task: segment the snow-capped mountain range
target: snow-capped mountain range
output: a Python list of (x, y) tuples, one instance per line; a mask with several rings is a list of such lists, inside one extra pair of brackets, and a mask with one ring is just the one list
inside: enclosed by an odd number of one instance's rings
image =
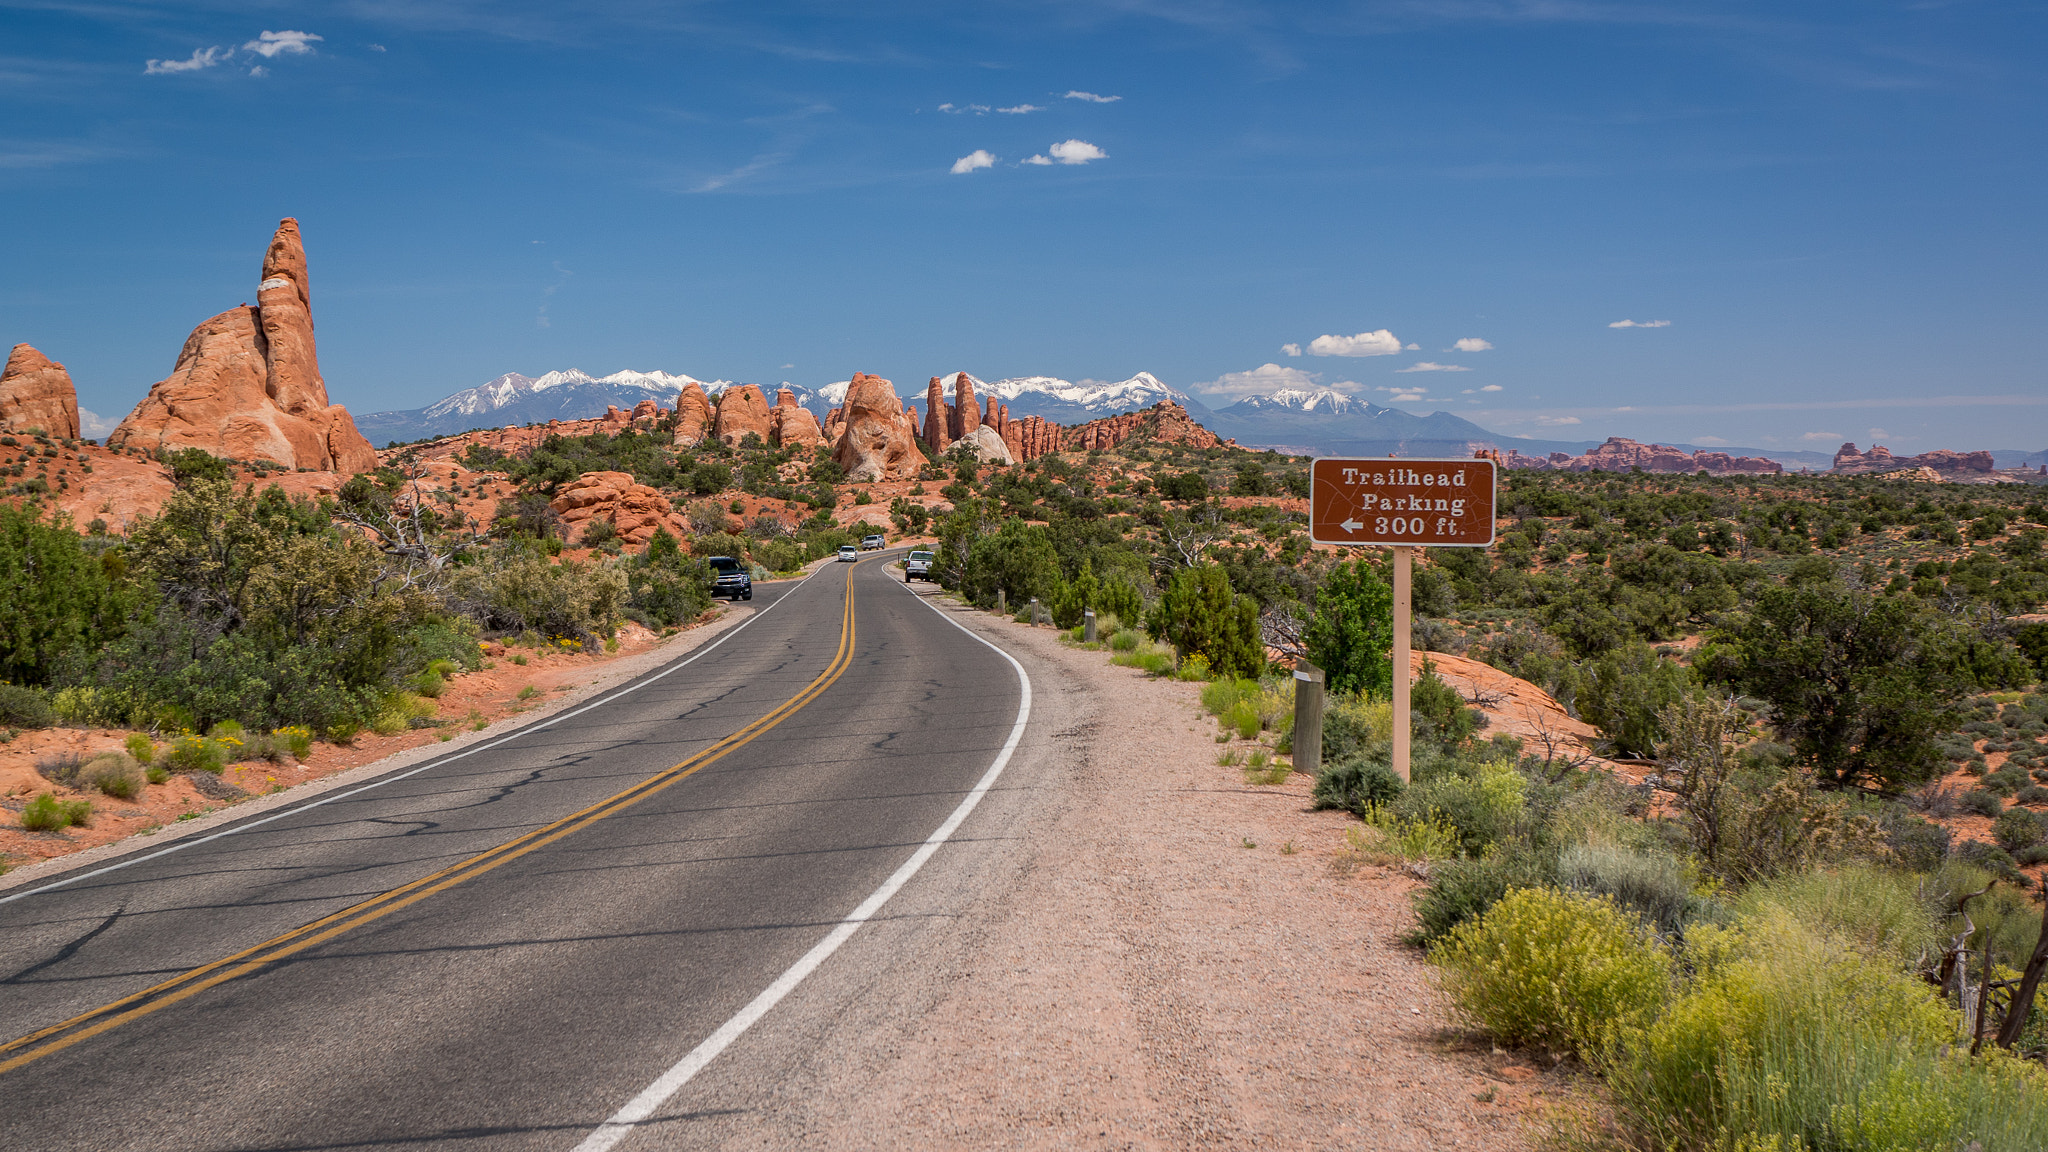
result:
[[(1167, 399), (1183, 406), (1202, 425), (1245, 446), (1337, 455), (1465, 455), (1478, 446), (1514, 446), (1531, 453), (1548, 451), (1552, 444), (1500, 437), (1448, 411), (1421, 416), (1329, 390), (1282, 389), (1214, 408), (1146, 371), (1115, 382), (1030, 375), (985, 381), (968, 374), (978, 399), (999, 398), (1014, 419), (1035, 416), (1064, 426), (1147, 408)], [(730, 380), (704, 380), (679, 372), (623, 370), (598, 378), (575, 368), (532, 377), (511, 372), (416, 410), (367, 414), (356, 418), (357, 427), (375, 444), (410, 441), (482, 428), (598, 417), (611, 405), (627, 410), (646, 399), (671, 408), (680, 389), (694, 381), (713, 397), (734, 385)], [(788, 383), (761, 386), (772, 402), (779, 387), (791, 388), (798, 402), (823, 419), (832, 407), (843, 403), (850, 381), (839, 381), (814, 389)], [(898, 395), (923, 408), (927, 389), (898, 382)], [(942, 375), (948, 401), (952, 399), (957, 370)]]

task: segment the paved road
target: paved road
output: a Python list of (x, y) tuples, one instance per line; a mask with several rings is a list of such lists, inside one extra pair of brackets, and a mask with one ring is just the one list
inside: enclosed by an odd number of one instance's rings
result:
[[(695, 661), (587, 711), (541, 724), (488, 751), (443, 761), (402, 780), (107, 874), (0, 904), (0, 1038), (25, 1037), (115, 1004), (67, 1030), (1, 1053), (0, 1144), (7, 1149), (573, 1148), (784, 974), (905, 863), (958, 808), (1010, 739), (1020, 711), (1020, 676), (1007, 660), (910, 596), (876, 557), (755, 598), (763, 612)], [(761, 1022), (777, 1051), (798, 1051), (838, 1013), (860, 1011), (807, 993)], [(613, 1130), (622, 1149), (693, 1144), (687, 1091), (641, 1127)], [(858, 998), (864, 985), (832, 965), (888, 966), (873, 945), (826, 960), (814, 984)], [(765, 1108), (776, 1090), (772, 1067), (765, 1082), (719, 1088)], [(924, 876), (943, 876), (976, 853), (945, 846)], [(749, 1035), (720, 1060), (747, 1067)]]

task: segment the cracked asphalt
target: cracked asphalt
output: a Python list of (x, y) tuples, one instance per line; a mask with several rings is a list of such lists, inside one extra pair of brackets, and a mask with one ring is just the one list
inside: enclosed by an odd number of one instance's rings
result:
[[(26, 1149), (570, 1148), (775, 979), (904, 862), (985, 772), (1016, 721), (1020, 685), (1008, 663), (908, 594), (878, 556), (755, 595), (762, 612), (697, 662), (583, 713), (536, 724), (502, 745), (241, 832), (0, 906), (0, 1040), (30, 1035), (402, 887), (537, 830), (680, 764), (785, 704), (834, 663), (850, 580), (857, 627), (849, 666), (821, 695), (748, 743), (640, 802), (441, 891), (0, 1074), (0, 1148)], [(849, 1021), (916, 1007), (934, 964), (959, 949), (959, 924), (1019, 869), (1016, 827), (1029, 821), (1034, 776), (1049, 758), (1034, 726), (1003, 784), (925, 870), (806, 985), (622, 1145), (623, 1149), (715, 1145), (718, 1117), (783, 1110), (832, 1058), (817, 1049)]]

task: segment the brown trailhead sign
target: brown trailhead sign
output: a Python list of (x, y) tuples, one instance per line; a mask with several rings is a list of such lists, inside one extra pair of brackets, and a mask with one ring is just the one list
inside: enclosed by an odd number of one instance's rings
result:
[(1311, 540), (1325, 544), (1449, 547), (1487, 547), (1494, 542), (1496, 464), (1491, 459), (1319, 458), (1313, 462), (1310, 518)]

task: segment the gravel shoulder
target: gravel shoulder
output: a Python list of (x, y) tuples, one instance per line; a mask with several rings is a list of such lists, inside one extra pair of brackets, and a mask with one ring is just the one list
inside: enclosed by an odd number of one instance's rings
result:
[(1052, 629), (1021, 626), (940, 600), (950, 615), (1020, 656), (1040, 683), (1059, 765), (1045, 780), (1059, 791), (1018, 828), (1030, 842), (1000, 899), (989, 900), (915, 1015), (869, 1034), (799, 1107), (803, 1119), (752, 1133), (765, 1145), (817, 1147), (1164, 1148), (1207, 1147), (1522, 1149), (1530, 1116), (1570, 1091), (1563, 1077), (1487, 1047), (1451, 1026), (1422, 955), (1398, 939), (1411, 925), (1412, 877), (1356, 862), (1344, 849), (1344, 814), (1310, 811), (1306, 779), (1268, 787), (1244, 785), (1240, 769), (1216, 766), (1215, 725), (1200, 713), (1198, 685), (1156, 680), (1060, 642)]

